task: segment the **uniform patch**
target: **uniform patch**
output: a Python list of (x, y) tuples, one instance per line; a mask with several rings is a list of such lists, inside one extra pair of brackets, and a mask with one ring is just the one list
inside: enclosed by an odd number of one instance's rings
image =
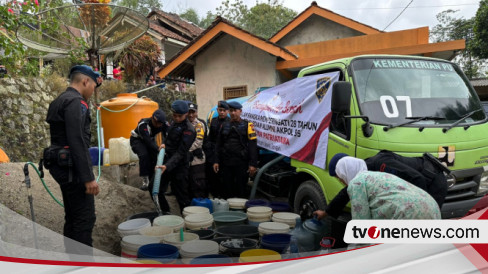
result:
[(331, 82), (331, 78), (329, 77), (324, 77), (319, 79), (318, 78), (316, 85), (316, 91), (315, 93), (317, 98), (319, 102), (320, 103), (325, 96), (330, 86)]
[(256, 137), (256, 132), (254, 128), (254, 126), (252, 122), (249, 122), (248, 125), (248, 139), (250, 140), (254, 140), (258, 137)]
[(196, 134), (196, 138), (202, 140), (204, 139), (204, 132), (205, 134), (204, 130), (203, 125), (202, 123), (198, 123), (195, 127)]
[(81, 103), (81, 112), (83, 116), (87, 111), (88, 109), (88, 104), (86, 102), (82, 101), (80, 101)]

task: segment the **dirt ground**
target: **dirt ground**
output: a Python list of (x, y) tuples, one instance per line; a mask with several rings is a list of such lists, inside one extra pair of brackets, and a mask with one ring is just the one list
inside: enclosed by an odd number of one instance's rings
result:
[[(147, 191), (139, 190), (138, 166), (122, 167), (118, 171), (118, 167), (103, 167), (99, 183), (101, 192), (95, 198), (97, 218), (93, 233), (93, 244), (94, 248), (116, 255), (120, 255), (120, 238), (117, 232), (117, 226), (131, 216), (138, 213), (155, 211), (155, 207)], [(31, 219), (27, 188), (24, 183), (25, 177), (23, 171), (25, 163), (0, 163), (0, 204), (25, 217)], [(34, 169), (29, 166), (29, 173), (32, 185), (31, 191), (33, 198), (34, 212), (37, 223), (61, 235), (64, 223), (64, 209), (56, 203), (46, 190)], [(48, 172), (45, 172), (44, 181), (54, 196), (62, 203), (62, 196), (58, 185)], [(173, 214), (179, 215), (179, 209), (174, 196), (167, 196)], [(95, 176), (99, 175), (98, 170), (94, 168)]]

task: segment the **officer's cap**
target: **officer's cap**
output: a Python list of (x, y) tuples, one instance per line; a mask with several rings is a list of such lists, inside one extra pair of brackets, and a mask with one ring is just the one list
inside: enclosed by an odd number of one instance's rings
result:
[(336, 171), (336, 166), (339, 160), (345, 157), (350, 156), (344, 153), (338, 153), (334, 155), (329, 163), (329, 172), (330, 176), (337, 176)]
[(192, 110), (197, 111), (198, 109), (198, 105), (191, 102), (188, 103), (189, 110)]
[(222, 100), (223, 101), (219, 101), (218, 104), (218, 108), (223, 108), (227, 110), (229, 109), (229, 106), (227, 102)]
[(238, 102), (234, 101), (230, 102), (228, 102), (229, 108), (238, 109), (242, 109), (242, 105)]
[(73, 73), (80, 73), (88, 76), (97, 84), (97, 88), (98, 87), (102, 84), (98, 82), (98, 78), (101, 77), (100, 73), (98, 72), (92, 71), (94, 70), (90, 67), (86, 65), (75, 65), (77, 66), (73, 66), (70, 70), (69, 77), (71, 77)]
[(189, 109), (188, 104), (186, 101), (181, 100), (177, 100), (173, 102), (171, 106), (172, 111), (178, 114), (184, 114), (188, 113)]
[(153, 115), (151, 116), (158, 122), (165, 123), (166, 119), (165, 114), (163, 110), (157, 109), (159, 110), (154, 111)]

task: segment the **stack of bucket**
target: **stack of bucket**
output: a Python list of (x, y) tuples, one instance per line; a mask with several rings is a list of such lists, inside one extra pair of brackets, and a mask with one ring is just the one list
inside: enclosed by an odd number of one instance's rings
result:
[(219, 250), (219, 246), (216, 242), (209, 240), (196, 240), (194, 241), (186, 242), (181, 246), (180, 251), (181, 258), (183, 263), (188, 264), (192, 259), (200, 256), (207, 255), (218, 254)]
[(160, 240), (162, 240), (162, 236), (172, 233), (173, 233), (173, 229), (169, 227), (163, 226), (150, 226), (152, 227), (147, 227), (139, 230), (139, 233), (144, 236), (152, 237), (157, 238)]
[(226, 200), (229, 202), (229, 207), (230, 211), (239, 211), (244, 212), (245, 208), (245, 205), (247, 201), (247, 199), (237, 198), (230, 198)]
[(147, 236), (141, 235), (130, 235), (123, 237), (121, 243), (121, 257), (127, 258), (129, 259), (133, 259), (137, 258), (137, 253), (139, 248), (142, 246), (149, 244), (155, 243), (159, 243), (160, 239), (156, 237)]
[(282, 223), (272, 222), (264, 222), (259, 224), (258, 229), (260, 237), (261, 236), (269, 234), (284, 233), (289, 233), (290, 229), (290, 226), (286, 224)]
[(209, 215), (210, 211), (209, 208), (200, 206), (189, 206), (184, 208), (182, 214), (184, 218), (191, 214), (195, 214), (208, 213)]
[(185, 225), (187, 229), (211, 229), (213, 226), (214, 218), (212, 217), (214, 216), (209, 213), (199, 213), (195, 214), (190, 214), (185, 217)]
[(119, 234), (122, 238), (129, 235), (138, 235), (140, 230), (144, 228), (152, 226), (151, 225), (151, 223), (149, 219), (143, 218), (137, 218), (139, 219), (134, 219), (127, 221), (124, 222), (118, 225), (118, 232)]
[(288, 224), (290, 227), (290, 228), (294, 228), (296, 223), (296, 218), (300, 218), (300, 215), (294, 213), (284, 212), (278, 212), (273, 214), (271, 219), (272, 219), (273, 222)]
[(155, 260), (166, 264), (175, 262), (179, 255), (179, 251), (177, 247), (167, 244), (157, 243), (153, 244), (144, 245), (140, 247), (137, 253), (137, 258), (142, 259), (146, 259)]
[(168, 234), (163, 236), (162, 243), (172, 245), (180, 249), (182, 245), (188, 242), (193, 241), (199, 240), (199, 236), (197, 234), (186, 232), (180, 233), (182, 232), (178, 233), (174, 233)]
[(154, 219), (153, 224), (155, 226), (164, 226), (169, 227), (174, 230), (172, 231), (175, 232), (179, 232), (181, 228), (184, 228), (184, 223), (185, 225), (184, 219), (178, 216), (172, 215), (166, 215), (164, 216), (160, 216)]
[(250, 225), (259, 226), (260, 223), (265, 222), (269, 222), (273, 213), (272, 214), (272, 210), (270, 207), (262, 206), (253, 206), (255, 207), (250, 207), (247, 209), (247, 213), (248, 221)]

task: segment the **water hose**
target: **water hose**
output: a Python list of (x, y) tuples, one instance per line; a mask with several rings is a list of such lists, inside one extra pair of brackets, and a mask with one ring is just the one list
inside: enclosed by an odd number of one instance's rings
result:
[[(155, 204), (157, 212), (158, 212), (159, 216), (162, 216), (163, 214), (159, 203), (159, 199), (158, 195), (160, 190), (160, 184), (162, 172), (161, 168), (157, 168), (155, 172), (155, 175), (153, 185), (152, 194), (153, 200)], [(156, 166), (161, 166), (163, 163), (164, 158), (165, 150), (163, 147), (159, 152), (157, 160)]]
[(259, 170), (254, 180), (253, 179), (253, 184), (250, 196), (250, 200), (254, 199), (256, 192), (257, 188), (260, 178), (265, 171), (271, 166), (285, 158), (287, 156), (281, 155), (280, 156), (267, 163), (261, 168)]
[(30, 207), (31, 217), (31, 219), (33, 223), (34, 243), (36, 250), (38, 250), (37, 233), (36, 227), (36, 223), (34, 211), (33, 200), (31, 189), (31, 183), (29, 175), (28, 165), (30, 164), (26, 163), (24, 166), (25, 183), (27, 187), (28, 191), (28, 199)]
[[(64, 205), (58, 200), (54, 196), (46, 184), (43, 179), (43, 177), (40, 172), (35, 165), (31, 162), (27, 162), (24, 167), (24, 175), (25, 173), (26, 175), (26, 179), (27, 179), (28, 175), (28, 168), (25, 168), (29, 165), (31, 165), (34, 169), (38, 175), (44, 187), (51, 197), (62, 207), (64, 207)], [(30, 184), (30, 177), (29, 179), (29, 186)], [(27, 171), (27, 175), (26, 173), (26, 169)], [(26, 184), (27, 184), (27, 182), (26, 180)]]

